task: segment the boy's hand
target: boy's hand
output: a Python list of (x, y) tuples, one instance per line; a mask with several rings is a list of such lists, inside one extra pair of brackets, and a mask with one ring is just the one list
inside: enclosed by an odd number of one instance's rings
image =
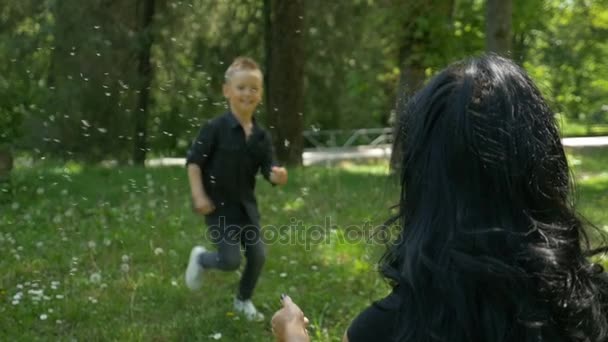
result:
[(279, 185), (283, 185), (287, 183), (288, 176), (287, 175), (287, 170), (283, 167), (278, 167), (274, 166), (276, 167), (272, 167), (270, 175), (270, 181), (275, 184)]
[(213, 202), (206, 196), (201, 196), (203, 197), (194, 197), (193, 200), (193, 211), (195, 212), (203, 215), (207, 215), (211, 213), (215, 210), (215, 206)]

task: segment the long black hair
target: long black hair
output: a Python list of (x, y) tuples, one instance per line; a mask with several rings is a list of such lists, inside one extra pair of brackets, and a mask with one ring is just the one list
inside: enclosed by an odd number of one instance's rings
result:
[(403, 113), (399, 113), (393, 150), (398, 158), (391, 163), (398, 168), (402, 188), (398, 217), (400, 236), (389, 248), (382, 261), (383, 274), (398, 283), (397, 289), (402, 301), (395, 338), (399, 341), (501, 342), (552, 341), (608, 341), (608, 287), (602, 267), (591, 263), (583, 256), (588, 245), (581, 221), (574, 210), (570, 195), (571, 183), (568, 165), (553, 114), (526, 72), (507, 59), (492, 54), (455, 63), (432, 78), (426, 86), (411, 98)]

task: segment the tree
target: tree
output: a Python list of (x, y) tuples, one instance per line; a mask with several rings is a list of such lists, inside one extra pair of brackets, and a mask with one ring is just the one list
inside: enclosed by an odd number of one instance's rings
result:
[(492, 52), (507, 56), (511, 51), (512, 36), (511, 32), (513, 7), (512, 6), (512, 0), (487, 0), (486, 5), (486, 50)]
[(151, 49), (153, 41), (152, 26), (155, 10), (155, 0), (143, 0), (139, 3), (143, 7), (140, 31), (141, 38), (140, 49), (138, 57), (139, 91), (136, 110), (134, 112), (135, 130), (133, 138), (134, 143), (133, 160), (133, 164), (143, 166), (145, 162), (147, 149), (147, 130), (148, 112), (150, 97), (150, 87), (153, 77), (151, 61)]
[(129, 161), (131, 154), (133, 128), (133, 113), (137, 92), (137, 70), (138, 38), (137, 4), (133, 2), (110, 2), (99, 0), (83, 2), (73, 0), (53, 1), (52, 13), (54, 25), (52, 31), (54, 43), (49, 70), (49, 85), (54, 95), (46, 106), (56, 117), (54, 122), (41, 130), (45, 139), (58, 142), (47, 146), (45, 150), (66, 158), (73, 158), (95, 161), (111, 158), (123, 162)]
[(47, 49), (48, 37), (44, 32), (48, 28), (49, 22), (46, 13), (48, 1), (25, 0), (17, 2), (8, 3), (2, 7), (0, 18), (0, 53), (4, 58), (5, 63), (1, 63), (0, 68), (0, 196), (9, 191), (11, 172), (13, 168), (13, 154), (23, 134), (23, 122), (26, 117), (39, 114), (45, 109), (40, 106), (46, 96), (44, 85), (44, 78), (48, 57)]
[(454, 8), (454, 0), (439, 0), (424, 2), (405, 0), (400, 3), (400, 7), (407, 15), (402, 20), (401, 30), (398, 34), (399, 39), (398, 56), (400, 68), (400, 73), (397, 94), (397, 112), (401, 112), (404, 105), (412, 94), (421, 87), (426, 77), (426, 69), (430, 67), (436, 58), (435, 54), (443, 50), (450, 51), (450, 37), (452, 33), (452, 24)]
[(273, 141), (278, 160), (288, 165), (302, 165), (303, 139), (302, 135), (304, 119), (304, 89), (303, 76), (304, 66), (303, 41), (304, 19), (304, 0), (265, 0), (266, 17), (270, 19), (266, 23), (268, 32), (266, 41), (268, 54), (266, 58), (266, 65), (267, 81), (266, 88), (267, 94), (266, 101), (267, 119), (270, 130), (273, 136)]

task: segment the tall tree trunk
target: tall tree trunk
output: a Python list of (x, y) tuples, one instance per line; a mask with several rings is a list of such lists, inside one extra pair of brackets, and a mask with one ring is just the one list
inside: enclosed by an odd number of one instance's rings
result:
[(148, 108), (150, 93), (150, 86), (153, 76), (151, 62), (151, 47), (153, 42), (152, 27), (152, 23), (155, 11), (155, 0), (142, 0), (143, 4), (143, 15), (140, 33), (142, 36), (142, 40), (138, 58), (139, 63), (138, 67), (139, 81), (139, 93), (136, 110), (134, 114), (135, 126), (133, 161), (135, 165), (143, 166), (145, 162), (147, 150), (147, 130)]
[(6, 145), (0, 144), (0, 187), (3, 185), (1, 184), (9, 181), (10, 177), (10, 173), (13, 167), (13, 161), (12, 152), (10, 146)]
[[(455, 0), (442, 0), (430, 2), (421, 2), (413, 0), (406, 0), (401, 4), (407, 13), (407, 17), (403, 22), (400, 41), (399, 54), (400, 73), (397, 94), (396, 111), (400, 113), (410, 97), (422, 86), (426, 78), (425, 69), (429, 66), (426, 61), (431, 50), (432, 41), (448, 41), (449, 37), (443, 37), (451, 32), (452, 16)], [(434, 25), (418, 25), (418, 17), (427, 17), (427, 20), (432, 21)]]
[(304, 120), (303, 116), (304, 98), (304, 86), (303, 82), (304, 66), (303, 44), (304, 40), (304, 0), (266, 0), (265, 5), (270, 4), (270, 20), (266, 22), (268, 33), (265, 38), (270, 40), (267, 59), (267, 83), (266, 90), (268, 94), (266, 103), (268, 124), (272, 134), (276, 153), (279, 161), (288, 165), (302, 165), (303, 139), (302, 135)]
[(512, 0), (487, 0), (486, 5), (486, 50), (489, 52), (494, 52), (507, 57), (511, 51), (511, 44), (512, 40), (511, 33), (513, 7), (512, 6)]
[[(263, 0), (264, 33), (264, 70), (265, 68), (264, 77), (264, 84), (266, 88), (268, 88), (269, 84), (269, 76), (271, 67), (272, 43), (272, 0)], [(264, 93), (264, 100), (266, 107), (266, 112), (269, 113), (270, 103), (270, 91), (267, 89)], [(270, 120), (267, 118), (268, 122)]]
[(13, 167), (13, 158), (11, 149), (9, 145), (4, 145), (0, 143), (0, 203), (5, 202), (10, 199), (11, 187), (10, 177), (11, 171)]

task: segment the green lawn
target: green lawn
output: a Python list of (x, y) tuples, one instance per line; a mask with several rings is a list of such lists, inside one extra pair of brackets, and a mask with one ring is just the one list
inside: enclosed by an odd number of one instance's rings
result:
[[(317, 167), (290, 170), (290, 183), (284, 188), (274, 188), (262, 181), (258, 182), (258, 197), (269, 242), (267, 263), (256, 293), (255, 302), (268, 318), (264, 323), (249, 323), (232, 312), (232, 298), (238, 279), (237, 273), (206, 272), (204, 288), (198, 293), (190, 293), (183, 284), (183, 274), (190, 249), (196, 242), (211, 246), (203, 237), (203, 220), (191, 213), (185, 170), (181, 168), (84, 168), (76, 164), (64, 166), (21, 168), (14, 171), (16, 197), (5, 204), (0, 204), (0, 270), (0, 341), (62, 340), (207, 341), (220, 337), (224, 341), (271, 341), (268, 319), (278, 307), (280, 293), (288, 293), (301, 305), (312, 322), (311, 333), (316, 341), (338, 341), (354, 315), (376, 298), (386, 293), (389, 287), (375, 272), (375, 262), (382, 251), (380, 243), (366, 243), (366, 235), (372, 225), (381, 223), (389, 214), (388, 207), (396, 201), (397, 187), (388, 177), (386, 165), (344, 165), (330, 169)], [(572, 150), (570, 156), (577, 179), (578, 201), (582, 213), (599, 227), (608, 228), (608, 214), (604, 207), (608, 200), (608, 149), (598, 150)], [(282, 226), (293, 231), (279, 242), (270, 234)]]

